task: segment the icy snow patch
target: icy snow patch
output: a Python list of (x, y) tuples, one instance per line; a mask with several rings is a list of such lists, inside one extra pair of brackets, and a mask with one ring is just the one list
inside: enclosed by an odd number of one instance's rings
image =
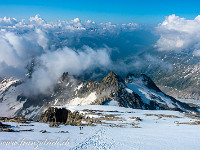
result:
[(133, 91), (128, 88), (125, 88), (125, 89), (127, 92), (132, 94)]
[(84, 98), (80, 98), (78, 97), (71, 100), (67, 105), (89, 105), (90, 104), (96, 100), (96, 92), (91, 93), (88, 97)]
[(77, 90), (81, 90), (79, 89), (83, 87), (83, 83), (79, 85), (76, 89)]
[(114, 100), (111, 101), (107, 104), (110, 106), (119, 106), (118, 102)]
[(1, 81), (0, 86), (0, 94), (1, 94), (14, 83), (15, 83), (20, 80), (15, 80), (11, 78), (9, 79), (5, 79)]

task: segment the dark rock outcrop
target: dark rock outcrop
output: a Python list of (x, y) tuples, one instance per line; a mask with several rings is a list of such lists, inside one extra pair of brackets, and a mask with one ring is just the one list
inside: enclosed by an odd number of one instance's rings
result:
[(78, 111), (72, 112), (71, 111), (64, 108), (62, 108), (50, 107), (42, 114), (39, 120), (41, 122), (46, 123), (50, 123), (50, 127), (58, 127), (59, 124), (65, 124), (77, 126), (81, 126), (85, 125), (90, 126), (96, 125), (94, 123), (100, 122), (99, 120), (92, 118), (87, 117), (84, 115), (79, 113)]
[(30, 121), (34, 121), (33, 120), (29, 118), (19, 117), (0, 117), (0, 120), (3, 122), (13, 122), (20, 123), (24, 123), (28, 124)]
[(0, 128), (6, 128), (11, 127), (11, 125), (5, 124), (4, 125), (1, 121), (0, 123)]
[(66, 123), (67, 121), (68, 116), (69, 114), (69, 110), (68, 110), (64, 108), (59, 108), (61, 109), (57, 108), (51, 107), (50, 108), (46, 110), (44, 114), (42, 114), (39, 120), (41, 122), (45, 122), (45, 123), (49, 122), (53, 122)]

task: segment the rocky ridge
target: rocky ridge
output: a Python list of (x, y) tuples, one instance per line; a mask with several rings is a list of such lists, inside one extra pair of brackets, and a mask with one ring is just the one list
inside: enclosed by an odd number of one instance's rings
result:
[[(8, 107), (14, 107), (18, 110), (11, 116), (20, 116), (34, 119), (38, 119), (41, 114), (51, 106), (58, 106), (81, 105), (114, 105), (123, 107), (127, 107), (136, 109), (159, 110), (175, 110), (187, 112), (192, 113), (198, 113), (198, 109), (194, 107), (190, 107), (188, 104), (182, 103), (171, 97), (162, 92), (149, 77), (144, 74), (128, 74), (125, 80), (118, 75), (113, 72), (111, 72), (99, 82), (90, 80), (84, 81), (83, 79), (72, 76), (65, 72), (58, 81), (54, 88), (52, 93), (46, 95), (42, 94), (36, 96), (28, 97), (24, 96), (23, 93), (17, 92), (15, 96), (15, 103), (20, 104), (22, 108), (18, 108), (17, 105), (13, 106), (11, 102)], [(14, 91), (20, 91), (20, 86), (24, 84), (22, 83), (18, 85), (12, 85), (12, 82), (8, 88), (4, 88), (0, 93), (4, 93), (1, 97), (3, 103), (5, 106), (10, 99), (8, 95)], [(13, 84), (16, 84), (15, 81)]]

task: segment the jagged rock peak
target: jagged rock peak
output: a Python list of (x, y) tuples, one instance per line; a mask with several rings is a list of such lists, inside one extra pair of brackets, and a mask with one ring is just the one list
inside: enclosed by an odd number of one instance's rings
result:
[(62, 82), (63, 81), (67, 78), (68, 74), (68, 72), (64, 72), (61, 77)]
[(119, 84), (120, 83), (126, 84), (125, 83), (125, 81), (118, 75), (113, 72), (111, 72), (105, 77), (104, 77), (102, 81), (101, 82), (101, 83), (113, 85), (114, 86)]

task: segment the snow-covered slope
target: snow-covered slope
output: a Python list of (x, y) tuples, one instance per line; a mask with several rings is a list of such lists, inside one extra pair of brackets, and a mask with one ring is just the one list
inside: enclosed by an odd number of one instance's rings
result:
[[(144, 110), (110, 106), (85, 105), (83, 106), (67, 106), (67, 108), (73, 111), (79, 111), (85, 113), (90, 117), (94, 117), (102, 119), (102, 124), (96, 124), (96, 126), (84, 126), (82, 130), (80, 130), (79, 126), (61, 125), (57, 128), (51, 128), (48, 124), (35, 122), (31, 122), (27, 125), (34, 125), (32, 126), (19, 126), (25, 124), (7, 122), (7, 124), (11, 124), (14, 130), (22, 130), (33, 129), (33, 131), (11, 132), (1, 132), (0, 140), (1, 144), (1, 149), (7, 150), (11, 149), (15, 150), (24, 149), (46, 149), (50, 150), (56, 149), (63, 150), (61, 149), (80, 150), (85, 149), (92, 150), (107, 149), (120, 150), (132, 150), (136, 149), (145, 150), (161, 150), (177, 149), (186, 150), (190, 149), (195, 150), (199, 150), (200, 130), (200, 126), (194, 123), (194, 122), (198, 123), (200, 121), (191, 116), (187, 116), (183, 113), (177, 111), (161, 110)], [(45, 130), (50, 133), (41, 133), (40, 130)]]
[(22, 101), (18, 100), (18, 96), (22, 93), (21, 83), (22, 84), (19, 80), (14, 79), (10, 78), (11, 79), (5, 79), (1, 81), (0, 86), (0, 115), (3, 116), (14, 116), (17, 111), (22, 108), (25, 101)]
[(71, 102), (67, 103), (67, 105), (70, 105), (68, 106), (73, 105), (88, 105), (95, 101), (96, 99), (96, 93), (94, 92), (90, 94), (89, 95), (89, 96), (82, 98), (77, 97), (69, 101)]

